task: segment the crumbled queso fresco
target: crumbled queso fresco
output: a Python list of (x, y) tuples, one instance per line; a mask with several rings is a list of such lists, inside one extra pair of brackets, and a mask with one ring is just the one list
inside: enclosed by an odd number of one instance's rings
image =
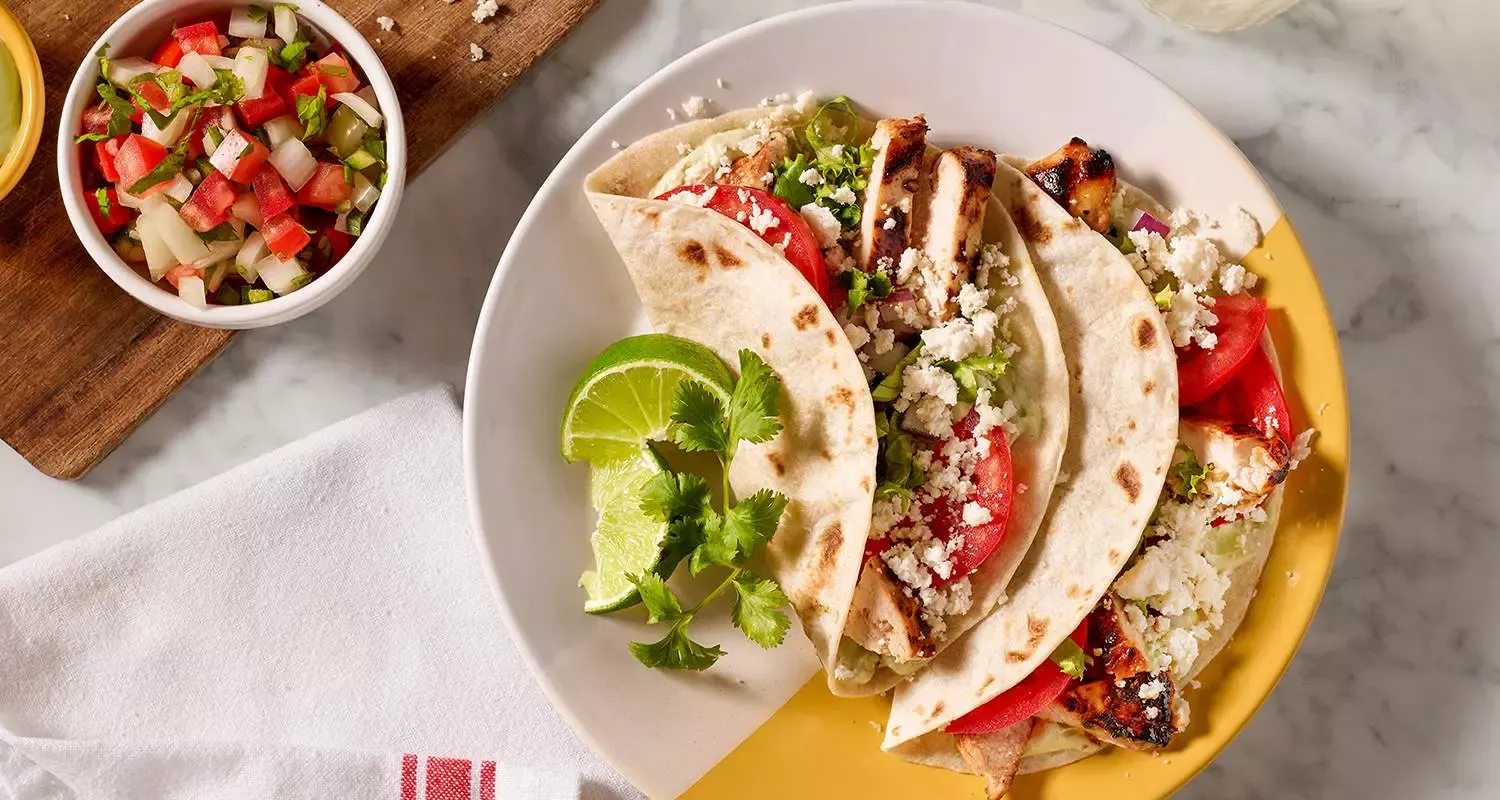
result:
[[(987, 506), (970, 499), (975, 487), (971, 477), (978, 462), (989, 454), (989, 432), (1000, 427), (1012, 443), (1020, 433), (1012, 421), (1019, 412), (1013, 401), (993, 402), (994, 386), (982, 385), (973, 404), (960, 401), (957, 381), (938, 362), (1001, 351), (1014, 355), (1018, 347), (1005, 339), (1003, 317), (1016, 307), (1013, 297), (997, 302), (989, 285), (1014, 286), (1020, 282), (1008, 272), (1008, 259), (995, 245), (984, 245), (976, 280), (980, 285), (965, 286), (959, 297), (960, 315), (934, 326), (927, 319), (921, 354), (903, 370), (901, 391), (891, 407), (902, 414), (902, 428), (940, 443), (934, 446), (918, 445), (912, 462), (928, 476), (925, 484), (915, 490), (909, 503), (894, 498), (875, 501), (871, 537), (891, 540), (892, 545), (880, 556), (907, 593), (919, 600), (923, 622), (936, 640), (945, 635), (948, 618), (967, 612), (972, 604), (972, 589), (967, 576), (938, 587), (935, 583), (953, 578), (954, 553), (963, 546), (964, 536), (961, 532), (944, 541), (934, 535), (931, 516), (922, 512), (941, 498), (961, 510), (962, 523), (971, 528), (989, 523), (993, 517)], [(880, 311), (866, 305), (844, 329), (862, 362), (890, 357), (895, 345), (895, 332), (883, 324)], [(954, 423), (974, 410), (979, 420), (970, 437), (954, 437)], [(902, 315), (920, 323), (927, 312), (924, 304), (911, 300)], [(911, 248), (901, 257), (902, 270), (910, 271), (925, 255)]]
[[(1212, 309), (1215, 302), (1209, 292), (1217, 290), (1227, 295), (1234, 295), (1254, 288), (1259, 279), (1241, 265), (1227, 260), (1215, 240), (1225, 231), (1208, 216), (1180, 209), (1173, 212), (1167, 221), (1173, 230), (1167, 239), (1152, 231), (1138, 230), (1128, 233), (1136, 252), (1126, 255), (1143, 281), (1149, 286), (1156, 286), (1159, 280), (1167, 276), (1174, 277), (1177, 287), (1163, 313), (1174, 346), (1179, 348), (1194, 344), (1204, 349), (1211, 349), (1217, 345), (1217, 336), (1209, 329), (1219, 321)], [(1255, 221), (1242, 209), (1238, 209), (1236, 227), (1242, 229)], [(1237, 234), (1258, 236), (1258, 227), (1253, 234)]]

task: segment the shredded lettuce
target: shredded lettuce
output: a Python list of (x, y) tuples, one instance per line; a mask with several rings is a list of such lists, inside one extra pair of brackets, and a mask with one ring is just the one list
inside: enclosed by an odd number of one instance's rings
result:
[(997, 351), (987, 356), (972, 356), (957, 362), (945, 361), (939, 363), (940, 367), (952, 374), (959, 388), (959, 399), (968, 402), (975, 401), (979, 388), (989, 388), (997, 378), (1005, 374), (1009, 366), (1009, 362), (1005, 355)]
[(890, 277), (883, 272), (866, 273), (858, 269), (850, 269), (836, 275), (835, 279), (848, 293), (847, 307), (850, 314), (872, 299), (883, 299), (890, 295), (893, 287)]
[(920, 341), (912, 350), (902, 357), (872, 390), (872, 397), (875, 402), (893, 402), (900, 394), (902, 383), (902, 375), (906, 367), (915, 362), (922, 348)]
[(1177, 451), (1183, 457), (1173, 464), (1169, 471), (1167, 479), (1167, 487), (1176, 496), (1185, 500), (1191, 499), (1200, 492), (1199, 483), (1207, 476), (1208, 467), (1199, 462), (1193, 450), (1185, 444), (1178, 442)]
[[(854, 110), (847, 98), (839, 97), (826, 103), (804, 128), (803, 137), (810, 152), (787, 157), (773, 167), (773, 192), (795, 208), (815, 203), (829, 210), (845, 229), (855, 228), (860, 224), (863, 193), (868, 185), (874, 153), (869, 143), (869, 126)], [(816, 171), (819, 180), (810, 185), (802, 181), (802, 176), (810, 169)], [(841, 202), (835, 197), (853, 197), (853, 202)]]

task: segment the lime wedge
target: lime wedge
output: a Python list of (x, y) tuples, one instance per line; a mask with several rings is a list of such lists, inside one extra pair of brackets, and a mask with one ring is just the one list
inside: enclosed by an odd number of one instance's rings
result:
[(732, 382), (731, 372), (711, 350), (695, 342), (664, 334), (650, 334), (626, 338), (610, 346), (592, 361), (573, 391), (564, 414), (561, 433), (561, 453), (567, 460), (597, 463), (610, 460), (637, 458), (648, 440), (665, 440), (675, 391), (682, 380), (696, 380), (727, 400)]
[(661, 559), (663, 540), (667, 532), (667, 524), (648, 517), (640, 509), (640, 498), (644, 484), (666, 467), (649, 448), (642, 448), (634, 458), (616, 460), (595, 464), (591, 473), (591, 501), (598, 516), (598, 525), (591, 538), (595, 568), (583, 573), (578, 584), (586, 591), (585, 612), (592, 614), (609, 613), (635, 604), (639, 599), (637, 590), (627, 576), (654, 570)]

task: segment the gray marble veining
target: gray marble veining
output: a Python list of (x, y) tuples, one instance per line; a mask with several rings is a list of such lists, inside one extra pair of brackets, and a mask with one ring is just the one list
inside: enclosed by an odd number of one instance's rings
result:
[[(1158, 19), (1131, 0), (994, 2), (1064, 24), (1114, 48), (1168, 81), (1240, 144), (1286, 204), (1319, 270), (1342, 340), (1354, 417), (1352, 487), (1344, 544), (1322, 608), (1299, 656), (1266, 706), (1212, 766), (1181, 793), (1189, 798), (1476, 798), (1500, 796), (1500, 609), (1491, 592), (1500, 569), (1500, 227), (1500, 7), (1487, 0), (1314, 0), (1259, 28), (1227, 36), (1196, 35)], [(530, 195), (577, 136), (624, 93), (678, 54), (747, 22), (801, 5), (790, 0), (605, 0), (603, 7), (411, 188), (396, 232), (366, 276), (328, 308), (289, 325), (243, 336), (81, 484), (59, 484), (34, 473), (9, 450), (0, 451), (0, 564), (10, 562), (400, 393), (441, 379), (461, 385), (472, 330), (491, 271)]]

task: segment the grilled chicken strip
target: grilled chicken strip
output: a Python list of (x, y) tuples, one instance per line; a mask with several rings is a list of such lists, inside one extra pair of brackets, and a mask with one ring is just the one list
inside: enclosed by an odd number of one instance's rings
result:
[(955, 745), (969, 770), (987, 779), (987, 800), (1001, 800), (1007, 793), (1018, 771), (1021, 758), (1025, 751), (1035, 723), (1035, 719), (1027, 719), (1008, 728), (985, 734), (955, 734)]
[(918, 601), (907, 594), (881, 559), (873, 555), (867, 558), (858, 581), (845, 634), (865, 649), (878, 654), (888, 654), (900, 660), (912, 660), (932, 657), (935, 651), (925, 626), (920, 619)]
[[(1266, 436), (1254, 427), (1220, 422), (1183, 420), (1179, 427), (1179, 438), (1208, 469), (1204, 480), (1198, 487), (1208, 492), (1215, 505), (1215, 518), (1237, 518), (1261, 505), (1274, 488), (1284, 481), (1291, 467), (1291, 447), (1280, 436)], [(1178, 460), (1186, 456), (1179, 453)]]
[(952, 319), (958, 311), (957, 298), (960, 288), (971, 279), (979, 258), (984, 220), (995, 177), (997, 158), (994, 152), (969, 146), (945, 150), (934, 162), (931, 175), (931, 196), (924, 217), (922, 248), (928, 258), (916, 268), (904, 283), (918, 298), (926, 301), (928, 314), (936, 323)]
[(786, 136), (780, 132), (774, 132), (755, 153), (742, 157), (733, 163), (729, 173), (723, 180), (722, 184), (750, 187), (769, 191), (772, 187), (771, 173), (773, 165), (780, 162), (790, 152), (790, 143)]
[(1107, 233), (1111, 226), (1111, 201), (1116, 185), (1116, 173), (1112, 158), (1105, 150), (1091, 150), (1084, 140), (1076, 137), (1053, 153), (1029, 165), (1024, 172), (1043, 190), (1072, 214), (1100, 233)]
[(856, 258), (859, 268), (869, 273), (881, 267), (890, 272), (912, 240), (913, 197), (921, 190), (926, 148), (927, 123), (921, 115), (910, 119), (886, 119), (877, 122), (870, 143), (876, 152), (863, 206), (860, 241)]
[(1168, 746), (1173, 735), (1187, 723), (1174, 713), (1177, 690), (1168, 672), (1150, 673), (1142, 648), (1140, 635), (1121, 612), (1117, 600), (1107, 594), (1089, 617), (1090, 654), (1098, 651), (1083, 683), (1072, 687), (1038, 714), (1038, 718), (1081, 728), (1101, 740), (1128, 749), (1150, 749)]

